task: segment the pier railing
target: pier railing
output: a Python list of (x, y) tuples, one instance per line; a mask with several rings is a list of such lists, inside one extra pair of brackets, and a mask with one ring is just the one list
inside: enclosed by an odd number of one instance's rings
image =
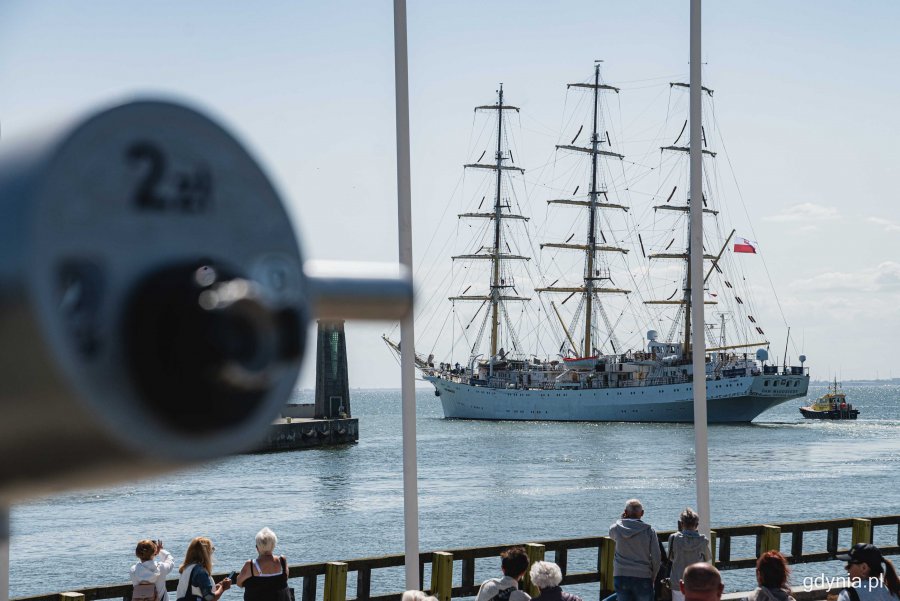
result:
[[(855, 543), (889, 540), (894, 544), (878, 544), (885, 555), (900, 555), (900, 515), (722, 527), (713, 530), (712, 545), (717, 567), (721, 570), (753, 568), (758, 555), (769, 550), (781, 550), (791, 564), (829, 561)], [(372, 593), (373, 571), (404, 567), (404, 555), (396, 554), (337, 562), (299, 564), (289, 566), (289, 577), (298, 601), (399, 601), (402, 591)], [(612, 591), (614, 541), (605, 535), (524, 543), (531, 561), (551, 560), (558, 564), (564, 576), (563, 585), (599, 583), (601, 598)], [(421, 587), (442, 601), (473, 596), (477, 593), (481, 579), (476, 578), (476, 559), (497, 558), (509, 545), (473, 547), (421, 553), (419, 558)], [(131, 599), (132, 585), (125, 584), (84, 588), (76, 591), (16, 598), (12, 601), (92, 601), (102, 599)], [(593, 552), (596, 562), (591, 561), (591, 570), (569, 571), (569, 552), (586, 549)], [(733, 557), (732, 548), (754, 550), (755, 554)], [(348, 580), (355, 577), (355, 597), (348, 597)], [(526, 573), (525, 590), (536, 595)], [(671, 532), (659, 532), (660, 541), (666, 542)], [(177, 580), (167, 582), (168, 591), (175, 591)], [(497, 563), (485, 577), (497, 575), (499, 568)], [(226, 574), (215, 574), (216, 582)], [(426, 570), (430, 575), (430, 582), (425, 581)], [(874, 536), (876, 527), (880, 536)]]

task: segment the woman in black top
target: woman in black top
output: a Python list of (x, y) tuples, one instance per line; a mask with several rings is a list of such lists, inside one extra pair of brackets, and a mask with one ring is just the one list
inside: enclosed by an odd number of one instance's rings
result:
[(263, 528), (256, 536), (256, 546), (258, 558), (246, 561), (237, 578), (237, 584), (244, 589), (244, 601), (290, 601), (290, 594), (288, 588), (288, 575), (287, 562), (284, 556), (274, 556), (274, 549), (277, 542), (277, 538), (274, 532), (268, 528)]

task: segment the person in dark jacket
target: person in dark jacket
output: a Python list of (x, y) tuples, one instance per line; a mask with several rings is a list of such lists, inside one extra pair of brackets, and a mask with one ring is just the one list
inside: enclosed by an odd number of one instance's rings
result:
[(613, 566), (613, 582), (618, 601), (652, 601), (654, 590), (654, 579), (661, 563), (661, 557), (659, 540), (655, 530), (641, 519), (645, 512), (640, 500), (632, 499), (627, 502), (621, 518), (610, 527), (609, 535), (616, 543)]
[(583, 601), (579, 596), (563, 591), (560, 586), (562, 579), (562, 574), (558, 565), (552, 562), (538, 561), (533, 564), (530, 570), (530, 576), (532, 584), (540, 590), (540, 594), (532, 599), (532, 601)]

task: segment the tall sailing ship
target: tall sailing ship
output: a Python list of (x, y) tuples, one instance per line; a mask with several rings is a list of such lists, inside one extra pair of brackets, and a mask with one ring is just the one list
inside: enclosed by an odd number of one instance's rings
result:
[[(476, 210), (460, 214), (459, 219), (480, 223), (478, 245), (452, 258), (475, 271), (478, 265), (488, 265), (483, 293), (474, 282), (449, 298), (455, 323), (457, 304), (472, 303), (477, 309), (467, 324), (459, 326), (469, 354), (462, 360), (435, 361), (434, 355), (416, 354), (416, 364), (424, 379), (433, 385), (447, 418), (506, 420), (693, 422), (693, 387), (690, 270), (690, 196), (661, 181), (645, 231), (636, 229), (621, 185), (615, 190), (612, 165), (623, 163), (625, 156), (613, 150), (609, 131), (604, 129), (603, 95), (620, 90), (601, 81), (599, 60), (590, 80), (567, 86), (589, 96), (588, 120), (569, 143), (556, 145), (557, 152), (588, 161), (584, 194), (577, 196), (580, 183), (569, 197), (548, 199), (548, 210), (569, 211), (576, 229), (563, 241), (544, 241), (532, 249), (543, 255), (543, 270), (522, 270), (532, 259), (515, 240), (513, 228), (530, 223), (516, 199), (509, 178), (525, 173), (515, 162), (508, 141), (507, 115), (520, 109), (506, 103), (501, 84), (496, 103), (475, 108), (496, 115), (496, 137), (490, 162), (482, 162), (487, 152), (464, 168), (490, 173), (485, 182), (494, 200), (485, 211), (486, 192)], [(705, 304), (717, 314), (707, 319), (706, 380), (709, 422), (748, 422), (773, 406), (807, 394), (809, 378), (802, 354), (799, 366), (767, 364), (769, 340), (748, 307), (750, 293), (737, 293), (741, 279), (729, 276), (730, 268), (739, 268), (728, 250), (735, 232), (726, 235), (720, 229), (715, 200), (703, 189)], [(510, 307), (533, 304), (535, 299), (519, 292), (529, 280), (537, 299), (537, 330), (548, 331), (554, 353), (527, 352), (517, 332), (525, 326)], [(686, 120), (674, 142), (660, 147), (668, 173), (678, 173), (677, 164), (688, 159), (689, 143), (684, 141)], [(647, 337), (639, 342), (621, 342), (619, 334), (626, 314)], [(639, 268), (627, 265), (628, 254), (640, 249)], [(707, 148), (704, 129), (703, 160), (712, 162), (716, 154)], [(586, 144), (577, 143), (586, 124), (591, 137)], [(579, 271), (561, 269), (581, 256)], [(670, 83), (670, 90), (684, 91), (688, 84)], [(384, 341), (399, 354), (399, 346), (385, 335)], [(667, 298), (655, 298), (654, 294), (675, 288)], [(726, 330), (738, 341), (728, 341)]]

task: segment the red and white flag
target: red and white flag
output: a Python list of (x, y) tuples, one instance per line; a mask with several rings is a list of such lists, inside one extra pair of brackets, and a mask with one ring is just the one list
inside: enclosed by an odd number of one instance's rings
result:
[(749, 253), (756, 254), (758, 246), (756, 242), (740, 237), (736, 237), (735, 242), (734, 248), (734, 252), (739, 253)]

